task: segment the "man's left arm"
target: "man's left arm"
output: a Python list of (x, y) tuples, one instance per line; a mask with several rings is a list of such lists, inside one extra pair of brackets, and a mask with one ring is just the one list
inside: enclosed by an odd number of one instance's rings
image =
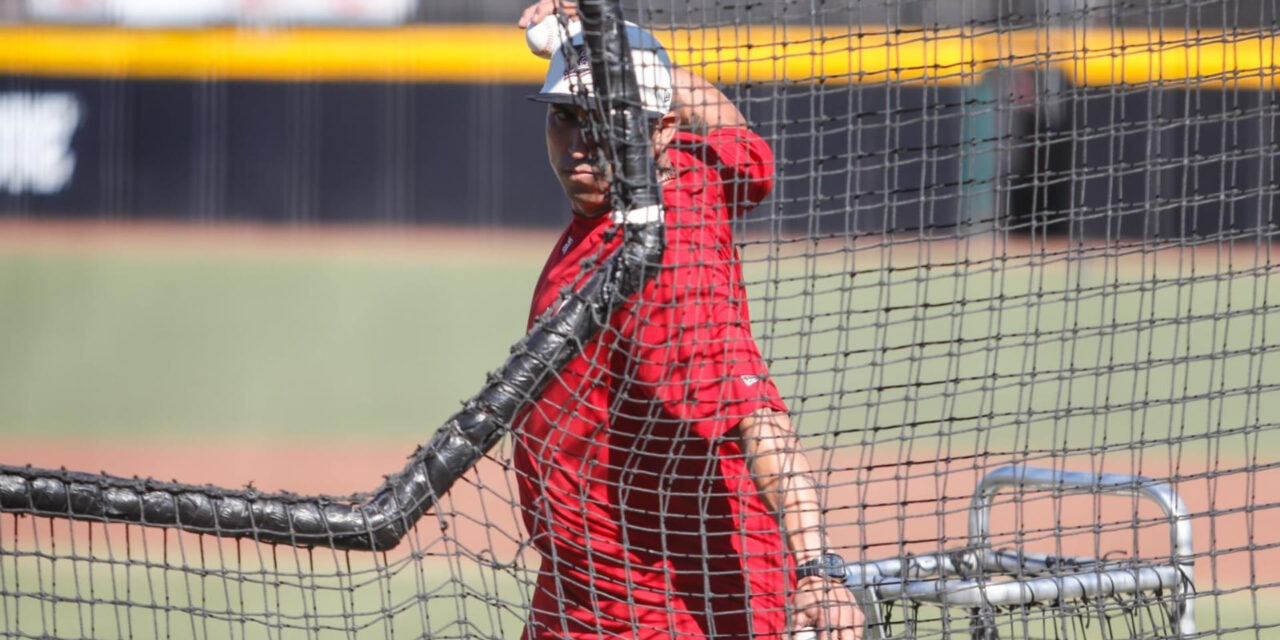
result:
[[(823, 529), (821, 501), (811, 468), (788, 416), (784, 413), (765, 408), (757, 411), (739, 422), (736, 433), (759, 492), (766, 505), (781, 517), (783, 533), (797, 566), (818, 557), (832, 548)], [(854, 600), (852, 593), (841, 581), (825, 576), (808, 576), (798, 581), (793, 599), (794, 616), (793, 631), (809, 627), (817, 631), (820, 640), (852, 640), (861, 637), (863, 617)]]

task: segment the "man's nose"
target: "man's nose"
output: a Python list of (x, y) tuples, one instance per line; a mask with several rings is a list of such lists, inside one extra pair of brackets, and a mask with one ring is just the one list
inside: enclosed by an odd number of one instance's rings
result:
[(571, 156), (577, 159), (585, 158), (587, 155), (588, 148), (586, 140), (586, 136), (583, 132), (573, 136), (571, 142), (569, 149)]
[(571, 144), (569, 149), (572, 157), (579, 159), (583, 159), (593, 156), (594, 146), (588, 130), (584, 127), (578, 131), (576, 135), (572, 136)]

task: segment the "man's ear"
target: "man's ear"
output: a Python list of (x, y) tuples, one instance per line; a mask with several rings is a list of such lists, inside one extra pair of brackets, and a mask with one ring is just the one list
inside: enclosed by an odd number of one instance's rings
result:
[(665, 113), (658, 119), (653, 131), (651, 141), (655, 154), (662, 154), (673, 139), (678, 128), (679, 118), (675, 111)]

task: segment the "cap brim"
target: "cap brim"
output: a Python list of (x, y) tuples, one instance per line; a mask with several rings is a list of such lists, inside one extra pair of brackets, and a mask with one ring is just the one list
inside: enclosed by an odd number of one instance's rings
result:
[[(594, 109), (596, 106), (595, 97), (586, 97), (563, 94), (548, 93), (544, 94), (528, 94), (525, 99), (535, 102), (547, 104), (556, 104), (581, 107), (587, 109)], [(652, 117), (662, 117), (664, 113), (644, 108), (643, 112)]]
[(548, 104), (558, 104), (576, 106), (587, 108), (594, 108), (595, 104), (595, 98), (582, 96), (554, 93), (540, 93), (525, 96), (527, 100)]

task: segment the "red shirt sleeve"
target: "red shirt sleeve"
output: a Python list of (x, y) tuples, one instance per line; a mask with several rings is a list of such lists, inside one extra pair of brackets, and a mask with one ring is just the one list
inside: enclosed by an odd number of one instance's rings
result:
[(732, 274), (737, 265), (713, 247), (690, 240), (706, 236), (695, 232), (670, 238), (662, 272), (638, 299), (626, 321), (632, 326), (622, 333), (630, 338), (628, 371), (632, 388), (627, 394), (655, 407), (660, 415), (650, 416), (657, 421), (690, 424), (693, 433), (708, 439), (719, 438), (756, 410), (766, 407), (785, 412), (786, 406), (769, 376), (744, 311), (743, 293)]
[(759, 135), (746, 128), (726, 127), (711, 131), (705, 138), (705, 144), (713, 151), (719, 162), (720, 173), (723, 180), (726, 201), (737, 216), (758, 205), (773, 189), (774, 158), (771, 148)]
[(736, 127), (723, 127), (715, 130), (703, 137), (687, 133), (677, 134), (674, 147), (687, 151), (693, 160), (713, 170), (723, 194), (723, 201), (733, 216), (739, 216), (753, 208), (766, 198), (774, 186), (774, 157), (770, 146), (758, 135), (749, 129)]

